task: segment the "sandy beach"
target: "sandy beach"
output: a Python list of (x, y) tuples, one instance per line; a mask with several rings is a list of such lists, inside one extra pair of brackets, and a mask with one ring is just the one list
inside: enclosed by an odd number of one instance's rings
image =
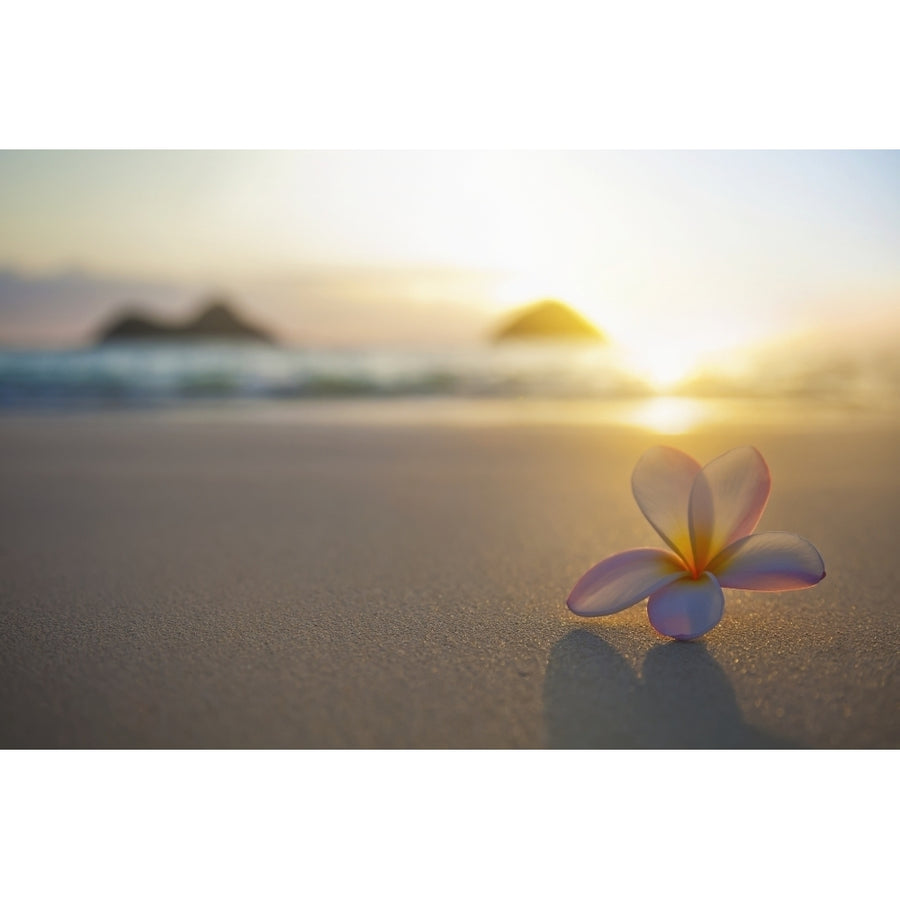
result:
[[(859, 748), (900, 746), (897, 677), (900, 509), (897, 428), (884, 425), (750, 428), (708, 425), (676, 438), (614, 425), (356, 423), (236, 411), (212, 416), (159, 412), (6, 415), (0, 421), (0, 746), (30, 748), (469, 748), (694, 747)], [(686, 645), (660, 638), (647, 622), (645, 602), (608, 619), (578, 619), (564, 608), (568, 591), (588, 567), (615, 551), (660, 543), (630, 494), (630, 472), (642, 451), (656, 443), (673, 444), (705, 461), (731, 447), (751, 442), (763, 452), (773, 473), (773, 496), (759, 528), (799, 532), (816, 544), (825, 559), (828, 577), (809, 591), (776, 594), (727, 591), (724, 619), (706, 638)]]

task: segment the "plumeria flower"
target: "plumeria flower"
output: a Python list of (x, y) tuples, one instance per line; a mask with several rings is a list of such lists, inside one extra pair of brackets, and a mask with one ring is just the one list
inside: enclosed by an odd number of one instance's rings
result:
[(682, 640), (694, 639), (706, 633), (720, 621), (724, 606), (723, 588), (768, 591), (793, 590), (812, 586), (825, 577), (823, 558), (808, 540), (788, 532), (752, 533), (766, 507), (771, 485), (770, 472), (761, 454), (753, 447), (740, 447), (727, 452), (702, 467), (691, 457), (672, 447), (653, 447), (639, 459), (632, 477), (632, 491), (640, 509), (671, 550), (640, 548), (616, 554), (595, 565), (577, 582), (567, 601), (568, 608), (579, 616), (602, 616), (619, 612), (649, 596), (648, 613), (652, 626), (663, 635)]

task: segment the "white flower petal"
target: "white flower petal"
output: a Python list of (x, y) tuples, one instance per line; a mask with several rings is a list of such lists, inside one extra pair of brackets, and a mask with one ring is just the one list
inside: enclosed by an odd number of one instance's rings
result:
[(668, 545), (691, 566), (693, 560), (688, 518), (689, 499), (694, 481), (701, 468), (698, 462), (686, 454), (672, 447), (658, 446), (646, 451), (636, 465), (632, 476), (632, 489), (637, 504), (650, 523)]
[(657, 590), (685, 575), (685, 566), (677, 556), (661, 549), (649, 548), (639, 548), (616, 554), (604, 560), (585, 573), (573, 589), (566, 603), (572, 612), (582, 616), (594, 616), (607, 615), (620, 611), (638, 602)]
[(691, 491), (689, 505), (689, 524), (695, 564), (699, 570), (705, 569), (707, 562), (729, 544), (751, 533), (761, 517), (772, 485), (769, 470), (759, 451), (752, 447), (741, 447), (727, 452), (708, 463), (696, 477)]
[(722, 587), (764, 591), (794, 590), (809, 587), (821, 581), (825, 575), (824, 561), (816, 548), (807, 540), (795, 534), (784, 532), (763, 532), (749, 535), (731, 544), (719, 553), (709, 566)]
[(682, 640), (691, 640), (704, 634), (716, 625), (722, 617), (724, 605), (723, 593), (715, 577), (705, 571), (698, 579), (684, 577), (653, 593), (648, 604), (648, 615), (651, 623), (655, 629), (666, 636)]

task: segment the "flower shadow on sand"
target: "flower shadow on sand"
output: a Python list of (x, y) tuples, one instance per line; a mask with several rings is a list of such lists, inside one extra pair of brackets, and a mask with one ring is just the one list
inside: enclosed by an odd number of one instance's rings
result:
[(744, 722), (728, 677), (701, 643), (666, 643), (653, 647), (644, 659), (640, 678), (626, 659), (605, 640), (584, 627), (570, 632), (552, 648), (544, 685), (544, 709), (547, 745), (553, 748), (787, 748), (795, 745)]

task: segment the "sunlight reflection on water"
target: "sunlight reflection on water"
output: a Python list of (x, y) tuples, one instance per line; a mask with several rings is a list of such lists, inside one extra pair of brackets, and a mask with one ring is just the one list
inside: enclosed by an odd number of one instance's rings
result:
[(661, 396), (635, 404), (629, 409), (625, 410), (622, 419), (623, 423), (634, 425), (662, 434), (682, 434), (690, 431), (702, 423), (710, 419), (713, 411), (711, 403), (684, 397)]
[(286, 423), (314, 426), (377, 427), (538, 427), (553, 426), (639, 429), (660, 435), (679, 435), (722, 428), (763, 428), (807, 432), (819, 429), (850, 428), (896, 422), (896, 411), (852, 409), (831, 405), (815, 406), (789, 401), (755, 401), (661, 396), (638, 400), (566, 400), (433, 397), (429, 398), (329, 399), (282, 402), (230, 402), (218, 404), (179, 405), (165, 411), (172, 418), (208, 421), (236, 421), (253, 425), (275, 425)]

